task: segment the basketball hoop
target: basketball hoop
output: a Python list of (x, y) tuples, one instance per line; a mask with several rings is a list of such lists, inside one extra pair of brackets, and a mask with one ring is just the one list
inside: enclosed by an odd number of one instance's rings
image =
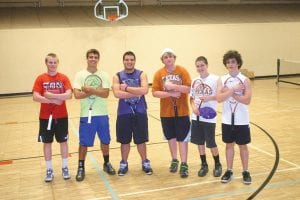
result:
[(126, 18), (128, 15), (128, 7), (124, 0), (119, 0), (118, 2), (112, 3), (105, 3), (101, 0), (98, 0), (94, 7), (94, 14), (96, 18), (106, 21), (117, 21)]

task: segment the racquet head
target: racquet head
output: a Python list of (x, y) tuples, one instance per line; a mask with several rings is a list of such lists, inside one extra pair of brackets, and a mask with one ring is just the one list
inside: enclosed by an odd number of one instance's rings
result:
[(199, 108), (202, 102), (201, 98), (204, 96), (205, 85), (204, 85), (202, 80), (201, 79), (197, 79), (193, 82), (192, 87), (192, 97), (194, 101), (195, 105), (196, 104)]
[[(84, 86), (87, 86), (95, 88), (95, 89), (98, 88), (102, 87), (102, 80), (98, 75), (92, 74), (88, 76), (87, 76), (84, 82)], [(92, 99), (96, 98), (96, 95), (93, 95), (89, 96), (90, 99)]]
[[(240, 78), (236, 77), (234, 77), (230, 76), (224, 83), (224, 87), (227, 88), (232, 88), (238, 85), (244, 85), (244, 84)], [(239, 91), (235, 91), (234, 94), (240, 96), (244, 94), (245, 90), (246, 89), (243, 89)], [(231, 104), (235, 104), (238, 102), (232, 97), (230, 97), (229, 100)]]

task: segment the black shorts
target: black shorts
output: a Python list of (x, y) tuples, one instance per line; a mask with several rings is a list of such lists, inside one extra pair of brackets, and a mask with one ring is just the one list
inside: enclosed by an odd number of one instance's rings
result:
[(247, 144), (251, 142), (250, 129), (249, 125), (234, 125), (234, 126), (226, 124), (222, 124), (222, 139), (224, 143), (232, 143), (234, 142), (239, 145), (243, 145)]
[(48, 119), (40, 119), (39, 133), (38, 140), (39, 142), (48, 143), (52, 143), (53, 141), (53, 137), (55, 136), (57, 142), (60, 143), (66, 142), (68, 139), (68, 118), (60, 118), (58, 119), (53, 119), (51, 126), (51, 130), (47, 130), (48, 123)]
[(215, 131), (216, 125), (215, 123), (211, 123), (194, 120), (192, 120), (191, 133), (191, 142), (198, 145), (204, 145), (206, 142), (206, 147), (209, 148), (213, 148), (217, 147), (215, 140)]
[(185, 141), (186, 143), (189, 139), (190, 125), (190, 121), (189, 116), (180, 116), (178, 117), (161, 117), (161, 122), (164, 135), (167, 140), (174, 139), (175, 137), (177, 141), (181, 142)]
[(117, 142), (118, 142), (122, 144), (128, 144), (132, 141), (132, 137), (133, 137), (134, 143), (137, 144), (141, 144), (147, 142), (148, 142), (148, 119), (147, 114), (138, 113), (132, 114), (133, 113), (129, 114), (119, 115), (117, 117), (116, 126), (116, 130)]

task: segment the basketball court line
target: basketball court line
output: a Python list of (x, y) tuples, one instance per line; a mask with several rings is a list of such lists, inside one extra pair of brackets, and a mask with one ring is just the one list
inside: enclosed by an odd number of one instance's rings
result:
[[(270, 157), (274, 157), (276, 156), (266, 151), (255, 146), (251, 144), (248, 144), (249, 147), (258, 151), (267, 155), (272, 156)], [(285, 162), (295, 167), (300, 167), (300, 165), (297, 164), (282, 158), (280, 158), (280, 162), (281, 161)]]
[(296, 111), (300, 111), (300, 108), (295, 108), (297, 109), (292, 108), (294, 109), (290, 109), (278, 110), (274, 110), (266, 112), (258, 112), (260, 113), (254, 112), (250, 114), (252, 115), (263, 115), (273, 113), (280, 113), (287, 112)]
[[(220, 180), (218, 178), (217, 180), (205, 181), (182, 185), (173, 186), (161, 188), (161, 187), (156, 189), (146, 190), (134, 192), (120, 194), (117, 196), (122, 197), (131, 196), (147, 194), (148, 193), (152, 193), (170, 190), (173, 190), (183, 188), (208, 184), (215, 183), (219, 182), (221, 184)], [(294, 167), (275, 171), (278, 173), (283, 172), (296, 170), (300, 170), (300, 167)], [(96, 200), (111, 199), (111, 197), (110, 196), (106, 196), (104, 197), (87, 199), (90, 200)], [(252, 174), (253, 178), (254, 177), (265, 175), (270, 173), (268, 172), (262, 172), (260, 173)], [(234, 180), (238, 179), (242, 179), (242, 176), (237, 176), (239, 177), (234, 177)], [(253, 192), (254, 191), (258, 188), (254, 188)], [(250, 192), (252, 191), (248, 191), (246, 192)], [(230, 195), (232, 195), (231, 193)]]
[[(237, 190), (232, 192), (227, 192), (214, 194), (203, 196), (197, 198), (193, 198), (190, 200), (201, 200), (205, 199), (218, 198), (222, 197), (238, 195), (241, 194), (255, 191), (257, 189), (252, 187), (252, 188), (245, 189), (241, 190)], [(268, 189), (279, 188), (287, 186), (300, 184), (300, 178), (299, 180), (291, 181), (287, 181), (271, 183), (267, 185), (264, 189), (264, 190)]]
[(258, 99), (261, 103), (261, 101), (265, 101), (269, 104), (268, 105), (271, 103), (273, 103), (277, 105), (279, 104), (284, 105), (288, 107), (294, 106), (293, 107), (293, 108), (298, 106), (296, 105), (292, 105), (288, 103), (283, 102), (278, 100), (269, 99), (262, 97), (255, 97), (255, 99)]

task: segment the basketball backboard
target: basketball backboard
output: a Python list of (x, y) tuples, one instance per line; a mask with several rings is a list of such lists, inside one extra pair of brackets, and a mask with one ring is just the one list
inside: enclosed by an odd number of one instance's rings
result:
[(110, 1), (108, 1), (98, 0), (94, 7), (94, 14), (96, 18), (106, 21), (117, 21), (126, 18), (128, 15), (128, 7), (124, 0)]

